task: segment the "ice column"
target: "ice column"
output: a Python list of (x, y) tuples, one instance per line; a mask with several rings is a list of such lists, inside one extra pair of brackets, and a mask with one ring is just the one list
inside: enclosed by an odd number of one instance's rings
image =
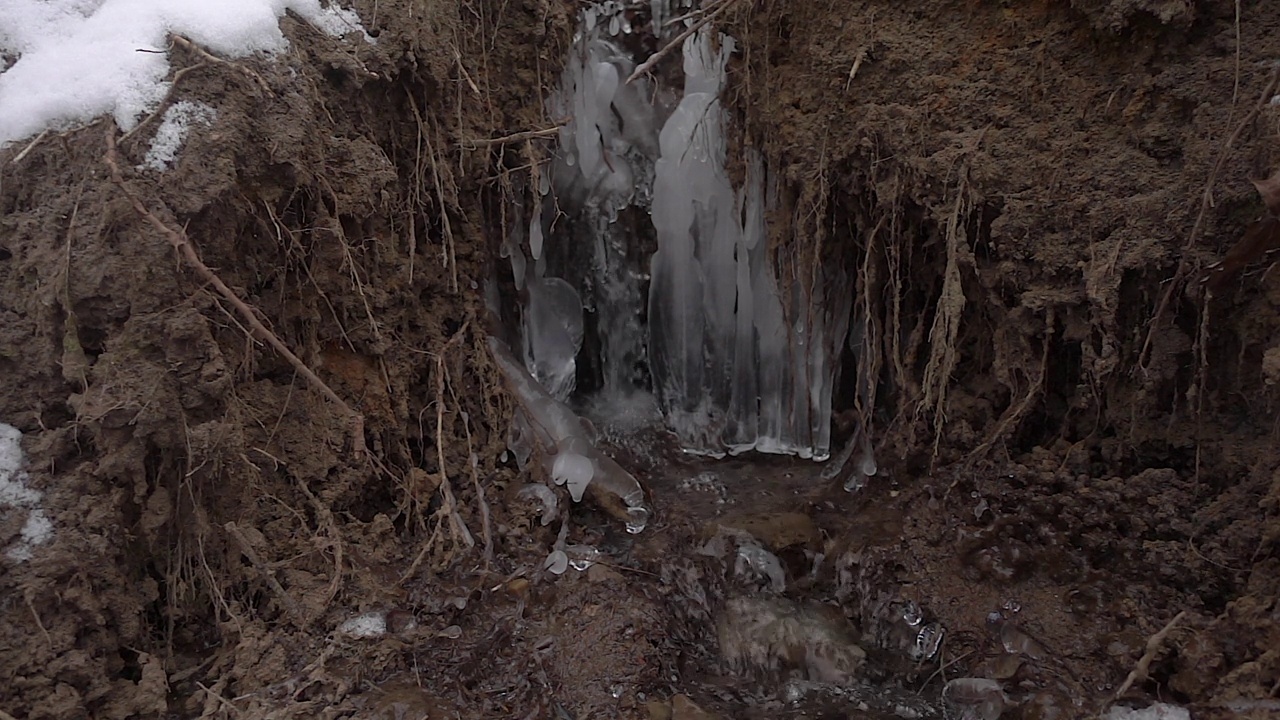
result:
[(825, 459), (830, 455), (831, 398), (850, 311), (851, 294), (846, 276), (823, 267), (799, 268), (781, 284), (767, 247), (765, 173), (759, 155), (749, 155), (747, 181), (741, 192), (734, 192), (725, 171), (724, 114), (718, 99), (734, 40), (722, 36), (716, 51), (705, 33), (696, 33), (684, 43), (685, 96), (661, 130), (651, 209), (659, 247), (652, 259), (649, 304), (649, 354), (655, 390), (669, 425), (689, 451), (714, 455), (752, 450)]
[(557, 240), (572, 246), (568, 255), (585, 266), (573, 269), (581, 274), (588, 307), (592, 310), (600, 347), (604, 392), (613, 396), (633, 393), (637, 385), (636, 368), (647, 362), (645, 337), (638, 310), (644, 305), (644, 270), (629, 258), (631, 246), (636, 240), (628, 229), (617, 222), (620, 212), (635, 203), (647, 204), (654, 163), (658, 155), (658, 119), (650, 99), (651, 87), (645, 78), (628, 85), (622, 81), (634, 70), (635, 61), (610, 38), (632, 32), (622, 3), (608, 2), (584, 10), (582, 29), (572, 49), (556, 93), (547, 101), (549, 116), (569, 119), (560, 132), (560, 147), (551, 170), (557, 208), (569, 216), (559, 227)]

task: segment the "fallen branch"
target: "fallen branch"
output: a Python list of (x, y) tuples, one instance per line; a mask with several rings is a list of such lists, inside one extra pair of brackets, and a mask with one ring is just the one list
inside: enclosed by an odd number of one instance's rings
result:
[(699, 20), (677, 36), (652, 55), (633, 71), (631, 75), (626, 79), (625, 84), (630, 84), (651, 69), (667, 55), (671, 53), (675, 48), (681, 46), (685, 40), (722, 13), (727, 8), (737, 4), (738, 0), (722, 0), (713, 11), (706, 14)]
[(235, 308), (248, 324), (251, 335), (267, 343), (316, 389), (341, 409), (348, 419), (353, 453), (359, 458), (365, 452), (363, 416), (353, 409), (322, 380), (272, 331), (265, 326), (252, 308), (235, 294), (200, 258), (185, 232), (171, 227), (149, 210), (125, 182), (119, 167), (115, 136), (116, 128), (111, 124), (106, 134), (107, 153), (105, 159), (114, 182), (133, 206), (136, 212), (162, 234), (200, 278)]
[(1115, 694), (1113, 700), (1119, 699), (1126, 692), (1130, 689), (1135, 682), (1145, 681), (1149, 676), (1149, 668), (1159, 651), (1165, 639), (1172, 630), (1186, 615), (1186, 611), (1181, 611), (1162, 629), (1147, 640), (1145, 652)]

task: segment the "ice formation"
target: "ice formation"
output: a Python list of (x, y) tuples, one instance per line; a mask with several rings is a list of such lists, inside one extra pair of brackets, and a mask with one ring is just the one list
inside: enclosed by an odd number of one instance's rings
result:
[(517, 360), (506, 344), (491, 336), (488, 341), (491, 352), (524, 413), (526, 426), (534, 441), (543, 448), (549, 470), (556, 484), (566, 484), (574, 501), (580, 501), (589, 484), (595, 484), (598, 489), (617, 497), (625, 505), (629, 532), (642, 532), (649, 517), (642, 488), (635, 478), (610, 457), (594, 446), (591, 428), (567, 406), (550, 395)]
[(828, 296), (822, 271), (781, 284), (769, 254), (765, 222), (766, 172), (759, 154), (749, 154), (746, 186), (735, 193), (725, 171), (726, 148), (724, 113), (719, 101), (727, 59), (735, 47), (731, 38), (722, 37), (716, 51), (707, 33), (696, 33), (684, 42), (685, 95), (660, 132), (661, 155), (656, 164), (652, 208), (659, 249), (652, 259), (649, 301), (649, 348), (654, 385), (671, 427), (690, 450), (712, 454), (753, 450), (825, 459), (830, 455), (831, 402), (840, 347), (847, 331), (851, 297), (846, 279), (840, 276)]
[(547, 101), (549, 115), (569, 120), (560, 130), (560, 146), (550, 170), (550, 181), (539, 190), (553, 190), (558, 206), (570, 214), (573, 222), (552, 239), (582, 249), (572, 257), (584, 267), (573, 268), (586, 286), (600, 344), (603, 394), (623, 397), (636, 389), (636, 368), (645, 363), (645, 340), (639, 312), (643, 305), (645, 272), (631, 256), (636, 237), (619, 219), (619, 214), (634, 204), (646, 205), (650, 194), (653, 166), (658, 154), (658, 118), (651, 100), (652, 88), (644, 78), (630, 85), (623, 82), (636, 65), (626, 51), (604, 36), (631, 32), (620, 3), (603, 3), (584, 12), (582, 30), (566, 64), (558, 89)]
[[(572, 394), (584, 335), (583, 308), (587, 309), (601, 394), (613, 398), (651, 389), (667, 425), (689, 452), (716, 456), (754, 450), (826, 460), (831, 454), (831, 403), (852, 307), (851, 280), (837, 268), (791, 267), (784, 274), (769, 250), (765, 215), (772, 196), (768, 171), (760, 154), (748, 152), (744, 187), (735, 189), (726, 172), (726, 119), (719, 100), (734, 39), (705, 31), (694, 32), (683, 43), (684, 88), (678, 92), (655, 87), (645, 78), (626, 84), (636, 61), (617, 38), (633, 31), (620, 2), (605, 2), (586, 10), (556, 93), (547, 101), (550, 116), (564, 119), (553, 164), (531, 182), (527, 247), (523, 227), (503, 246), (521, 294), (524, 361), (536, 379), (561, 402)], [(653, 0), (651, 31), (663, 35), (691, 3), (684, 0)], [(619, 220), (629, 208), (648, 209), (657, 251), (645, 258), (635, 224)], [(566, 458), (555, 472), (574, 488), (585, 472)], [(860, 444), (859, 471), (874, 470), (874, 461)], [(568, 215), (568, 222), (549, 223), (558, 212)]]
[(582, 301), (574, 288), (562, 279), (550, 277), (535, 277), (527, 284), (527, 301), (525, 306), (524, 349), (525, 363), (530, 372), (552, 396), (559, 400), (567, 400), (573, 392), (576, 381), (576, 357), (582, 345), (583, 335)]

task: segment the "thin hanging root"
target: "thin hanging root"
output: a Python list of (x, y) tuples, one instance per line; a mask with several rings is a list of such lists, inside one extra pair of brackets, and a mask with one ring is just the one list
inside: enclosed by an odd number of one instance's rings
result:
[[(467, 444), (468, 458), (468, 464), (480, 511), (484, 544), (484, 558), (487, 564), (493, 560), (493, 545), (490, 509), (479, 477), (473, 439), (469, 425), (469, 417), (466, 412), (462, 412), (463, 424)], [(446, 381), (455, 404), (461, 405), (451, 381), (447, 376), (446, 368)]]
[[(443, 430), (445, 383), (444, 357), (442, 353), (437, 359), (437, 390), (436, 395), (437, 417), (436, 435), (437, 457), (441, 482), (440, 487), (444, 502), (439, 512), (444, 513), (449, 521), (455, 545), (463, 544), (469, 547), (474, 547), (474, 539), (457, 509), (457, 505), (446, 470), (446, 462), (443, 449)], [(466, 330), (465, 326), (459, 334)]]
[(1222, 169), (1225, 165), (1229, 151), (1246, 128), (1251, 125), (1264, 108), (1268, 107), (1280, 83), (1280, 66), (1277, 66), (1254, 106), (1237, 125), (1232, 133), (1223, 142), (1219, 155), (1208, 176), (1202, 193), (1199, 211), (1179, 256), (1179, 260), (1174, 275), (1166, 285), (1165, 290), (1148, 325), (1147, 332), (1137, 359), (1137, 368), (1145, 371), (1151, 356), (1155, 334), (1160, 330), (1160, 322), (1174, 295), (1180, 288), (1188, 270), (1191, 252), (1201, 235), (1209, 210), (1213, 205), (1213, 188)]
[(1149, 669), (1167, 636), (1186, 615), (1186, 610), (1180, 612), (1162, 629), (1147, 640), (1145, 652), (1115, 694), (1112, 701), (1119, 699), (1137, 682), (1144, 681), (1149, 678)]
[(924, 390), (922, 406), (932, 412), (934, 425), (934, 456), (936, 457), (945, 422), (947, 396), (952, 373), (957, 361), (956, 345), (961, 317), (966, 303), (959, 268), (960, 245), (963, 240), (964, 230), (960, 220), (967, 210), (964, 198), (967, 183), (962, 178), (946, 232), (946, 244), (947, 260), (943, 284), (933, 324), (929, 332), (931, 350), (923, 381)]
[(256, 312), (240, 298), (202, 261), (185, 232), (169, 226), (148, 209), (125, 182), (119, 168), (116, 144), (116, 127), (111, 123), (106, 134), (107, 152), (105, 158), (113, 181), (133, 206), (138, 215), (147, 221), (162, 234), (200, 278), (236, 309), (248, 326), (251, 336), (266, 342), (317, 390), (342, 410), (348, 420), (352, 453), (357, 457), (363, 457), (365, 449), (363, 416), (353, 409), (322, 380), (273, 332), (260, 321)]
[(477, 148), (519, 143), (525, 141), (534, 139), (555, 137), (559, 133), (561, 126), (557, 125), (552, 127), (536, 130), (520, 132), (492, 139), (470, 139), (463, 141), (464, 145), (471, 148)]
[(328, 534), (333, 547), (334, 559), (334, 572), (325, 601), (320, 611), (326, 609), (336, 596), (341, 586), (344, 566), (344, 542), (330, 508), (319, 500), (302, 479), (298, 477), (297, 482), (300, 489), (311, 503), (317, 515), (317, 518)]
[(455, 293), (458, 291), (457, 267), (454, 236), (449, 218), (448, 207), (440, 174), (438, 160), (429, 136), (427, 126), (411, 93), (409, 99), (418, 127), (418, 137), (425, 146), (431, 167), (445, 242), (442, 252), (442, 263), (450, 272), (450, 290)]
[[(1041, 360), (1039, 375), (1035, 378), (1020, 402), (1015, 406), (1010, 406), (1001, 417), (996, 426), (984, 442), (970, 454), (970, 458), (978, 458), (984, 455), (995, 443), (1001, 439), (1011, 426), (1016, 425), (1028, 412), (1044, 391), (1047, 374), (1051, 343), (1049, 339), (1053, 331), (1055, 320), (1055, 314), (1050, 309), (1047, 321), (1047, 332)], [(958, 483), (958, 478), (951, 487)]]

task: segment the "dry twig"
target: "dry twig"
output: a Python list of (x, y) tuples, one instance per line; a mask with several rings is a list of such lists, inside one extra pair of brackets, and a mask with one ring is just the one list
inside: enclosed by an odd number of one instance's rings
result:
[(638, 66), (626, 80), (624, 84), (630, 84), (651, 69), (667, 55), (671, 53), (675, 48), (682, 46), (684, 41), (722, 13), (726, 9), (737, 4), (738, 0), (722, 0), (715, 9), (705, 15), (692, 25), (669, 42)]
[(558, 134), (561, 126), (557, 125), (549, 128), (520, 132), (492, 139), (466, 139), (463, 144), (472, 148), (476, 148), (518, 143), (527, 140), (545, 137), (552, 137)]
[(183, 36), (174, 34), (171, 38), (173, 44), (180, 46), (194, 53), (209, 62), (231, 68), (255, 83), (267, 93), (272, 94), (272, 88), (261, 75), (244, 65), (226, 60), (214, 55)]
[(49, 135), (50, 130), (46, 129), (39, 134), (20, 152), (10, 160), (10, 164), (16, 164), (26, 157), (33, 149)]
[(124, 181), (118, 162), (115, 133), (117, 129), (112, 125), (106, 134), (107, 153), (105, 158), (113, 180), (140, 216), (146, 220), (168, 240), (171, 245), (206, 284), (213, 286), (217, 293), (235, 308), (249, 326), (250, 335), (267, 343), (316, 389), (341, 409), (348, 419), (353, 452), (358, 456), (364, 456), (364, 417), (353, 409), (322, 380), (273, 332), (264, 325), (255, 311), (222, 281), (201, 259), (184, 231), (171, 227), (150, 211)]

